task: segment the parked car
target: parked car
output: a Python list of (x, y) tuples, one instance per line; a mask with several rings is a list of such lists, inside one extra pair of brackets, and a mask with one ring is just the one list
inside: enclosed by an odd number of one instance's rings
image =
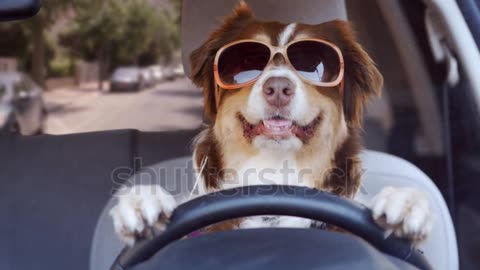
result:
[(185, 74), (184, 69), (182, 64), (181, 64), (177, 65), (177, 66), (173, 68), (173, 73), (176, 78), (178, 78), (184, 76), (185, 76)]
[(145, 82), (146, 87), (151, 87), (155, 85), (156, 84), (154, 76), (150, 68), (142, 68), (141, 71), (141, 73)]
[(42, 98), (43, 89), (36, 84), (26, 75), (19, 72), (6, 72), (0, 74), (0, 131), (12, 131), (21, 133), (23, 135), (35, 135), (42, 134), (45, 120), (47, 115)]
[(170, 66), (166, 66), (166, 68), (165, 66), (163, 70), (164, 72), (164, 78), (169, 81), (173, 81), (175, 78), (174, 68)]
[(135, 67), (119, 67), (114, 71), (110, 81), (110, 92), (117, 91), (139, 91), (146, 86), (146, 81), (143, 74), (139, 68)]
[(149, 68), (154, 79), (155, 83), (161, 83), (164, 78), (164, 74), (161, 66), (157, 65), (153, 66), (150, 66)]

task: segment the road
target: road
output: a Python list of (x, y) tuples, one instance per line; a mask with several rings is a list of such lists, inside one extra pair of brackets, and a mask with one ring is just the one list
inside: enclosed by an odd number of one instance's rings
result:
[(144, 131), (156, 131), (198, 128), (202, 121), (202, 92), (190, 83), (185, 77), (171, 82), (165, 82), (151, 88), (139, 92), (117, 93), (103, 93), (92, 87), (69, 89), (54, 90), (45, 93), (45, 102), (49, 115), (44, 132), (50, 134), (65, 134), (117, 129), (136, 129)]

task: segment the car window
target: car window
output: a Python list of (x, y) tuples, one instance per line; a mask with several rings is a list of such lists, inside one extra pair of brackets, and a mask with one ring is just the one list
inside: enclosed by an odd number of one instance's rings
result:
[[(152, 72), (151, 66), (158, 70), (181, 65), (180, 30), (181, 0), (116, 0), (102, 1), (86, 0), (84, 1), (65, 1), (65, 5), (53, 4), (47, 8), (52, 10), (44, 30), (45, 36), (41, 41), (45, 51), (42, 58), (38, 50), (32, 50), (32, 28), (36, 21), (32, 19), (19, 23), (0, 23), (0, 48), (0, 66), (9, 72), (18, 71), (30, 75), (37, 85), (49, 91), (43, 91), (43, 99), (45, 110), (51, 117), (45, 118), (44, 131), (50, 134), (65, 134), (116, 129), (136, 129), (144, 131), (160, 131), (195, 128), (200, 126), (203, 120), (201, 91), (190, 82), (181, 70), (174, 72)], [(15, 84), (15, 93), (30, 89), (28, 81)], [(171, 117), (156, 117), (167, 114)]]
[(139, 73), (137, 69), (119, 69), (115, 71), (113, 75), (114, 78), (129, 77), (133, 77), (138, 76)]
[(480, 1), (464, 0), (457, 0), (460, 9), (464, 16), (466, 22), (476, 42), (478, 48), (480, 49)]
[[(432, 167), (429, 174), (436, 182), (448, 203), (456, 228), (458, 242), (460, 249), (459, 253), (460, 259), (460, 269), (470, 270), (477, 269), (480, 261), (475, 254), (480, 238), (470, 233), (480, 228), (480, 201), (478, 197), (480, 190), (480, 185), (476, 179), (480, 179), (480, 138), (478, 134), (480, 127), (480, 109), (475, 99), (475, 92), (480, 89), (473, 89), (469, 83), (462, 63), (458, 66), (459, 80), (455, 86), (445, 84), (445, 71), (447, 67), (442, 63), (435, 63), (431, 54), (427, 39), (424, 34), (425, 30), (420, 27), (425, 24), (421, 17), (417, 17), (415, 25), (422, 30), (416, 33), (430, 71), (432, 80), (436, 87), (436, 91), (442, 115), (442, 128), (441, 135), (444, 145), (444, 154), (431, 163)], [(478, 12), (478, 2), (459, 0), (458, 2), (472, 31), (478, 42), (478, 23), (479, 19)], [(415, 14), (420, 15), (425, 11), (421, 4), (416, 4), (406, 13), (410, 15)], [(468, 9), (464, 8), (468, 5), (472, 6)]]

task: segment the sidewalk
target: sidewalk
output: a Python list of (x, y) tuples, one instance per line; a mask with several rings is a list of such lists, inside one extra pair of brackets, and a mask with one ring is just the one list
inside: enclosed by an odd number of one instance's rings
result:
[[(46, 92), (66, 91), (64, 90), (71, 91), (80, 91), (84, 92), (99, 91), (98, 84), (97, 80), (93, 82), (89, 82), (74, 86), (68, 86), (52, 88)], [(105, 90), (109, 88), (109, 81), (104, 81), (103, 84), (103, 89)]]

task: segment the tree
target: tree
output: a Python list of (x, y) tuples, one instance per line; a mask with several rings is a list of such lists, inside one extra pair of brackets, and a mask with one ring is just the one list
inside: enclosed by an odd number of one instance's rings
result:
[(159, 19), (156, 15), (157, 12), (147, 0), (131, 0), (129, 1), (124, 1), (125, 7), (128, 11), (125, 22), (121, 47), (120, 47), (122, 55), (128, 57), (133, 64), (138, 64), (138, 58), (142, 52), (146, 51), (154, 38), (156, 29), (159, 24)]
[(89, 60), (97, 59), (99, 63), (99, 71), (98, 75), (99, 89), (103, 89), (103, 85), (104, 75), (107, 68), (111, 53), (112, 48), (112, 44), (121, 39), (123, 32), (123, 27), (125, 23), (126, 9), (121, 1), (115, 0), (107, 0), (95, 3), (91, 1), (85, 1), (77, 5), (75, 10), (76, 16), (74, 22), (73, 27), (60, 36), (60, 43), (64, 46), (70, 49), (71, 53), (78, 57)]
[(102, 1), (83, 0), (75, 6), (75, 16), (73, 26), (60, 36), (60, 44), (69, 49), (74, 56), (88, 60), (98, 60), (100, 67), (99, 77), (100, 87), (105, 73), (111, 66), (121, 65), (138, 65), (142, 66), (156, 64), (161, 57), (168, 61), (173, 51), (178, 48), (179, 42), (177, 14), (170, 14), (163, 10), (159, 10), (148, 0), (108, 0)]
[(32, 46), (31, 73), (34, 80), (41, 86), (45, 87), (45, 71), (46, 65), (45, 56), (46, 52), (45, 37), (45, 32), (66, 9), (73, 7), (78, 0), (44, 0), (42, 3), (42, 7), (39, 13), (32, 18), (22, 23), (25, 32), (31, 41)]
[(174, 9), (175, 14), (174, 15), (174, 21), (178, 27), (181, 25), (181, 16), (182, 12), (183, 0), (170, 0), (170, 2), (172, 5)]
[(178, 28), (166, 11), (156, 10), (148, 0), (107, 0), (95, 5), (85, 4), (92, 1), (84, 0), (84, 4), (77, 4), (75, 9), (76, 17), (72, 28), (62, 34), (60, 39), (62, 46), (69, 48), (75, 56), (89, 60), (98, 59), (101, 67), (101, 73), (99, 79), (103, 78), (103, 71), (108, 70), (109, 63), (126, 65), (153, 64), (163, 55), (169, 55), (178, 44)]
[(173, 53), (179, 46), (179, 26), (176, 22), (173, 16), (169, 13), (165, 11), (162, 11), (157, 13), (156, 24), (152, 36), (152, 40), (147, 49), (140, 55), (139, 60), (139, 64), (143, 66), (148, 65), (156, 64), (158, 61), (160, 59), (167, 63), (171, 61), (171, 57)]

